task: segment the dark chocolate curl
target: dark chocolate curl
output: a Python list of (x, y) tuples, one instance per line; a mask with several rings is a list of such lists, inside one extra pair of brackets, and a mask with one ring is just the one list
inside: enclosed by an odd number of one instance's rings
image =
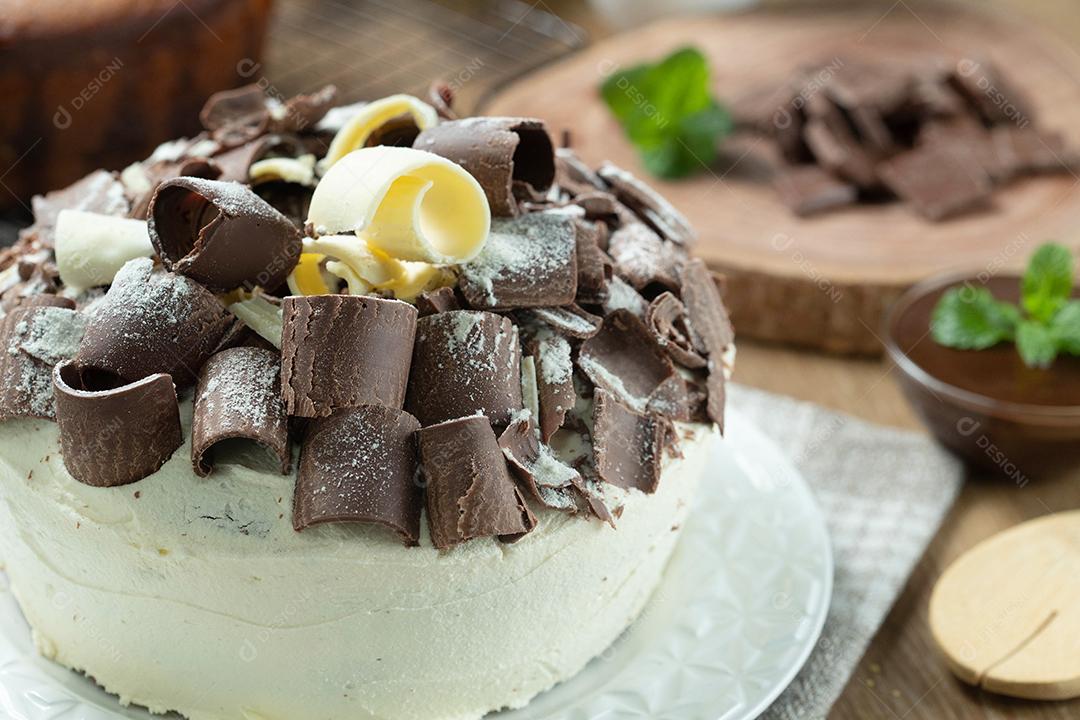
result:
[(670, 292), (664, 292), (655, 298), (649, 306), (646, 316), (646, 323), (661, 347), (677, 362), (687, 368), (698, 369), (706, 366), (706, 359), (695, 349), (686, 309), (682, 302)]
[(291, 451), (288, 435), (288, 420), (280, 394), (280, 360), (277, 352), (251, 347), (234, 347), (215, 354), (202, 369), (195, 395), (192, 428), (192, 462), (195, 473), (205, 477), (213, 471), (213, 446), (225, 441), (241, 439), (255, 442), (277, 457), (282, 474), (289, 474), (291, 466)]
[(608, 298), (610, 282), (613, 276), (613, 262), (600, 247), (602, 238), (606, 242), (606, 224), (575, 219), (577, 263), (578, 272), (577, 287), (577, 303), (601, 305)]
[(0, 421), (18, 417), (55, 419), (52, 373), (53, 366), (74, 356), (84, 332), (84, 317), (68, 308), (43, 305), (25, 305), (10, 312), (0, 320)]
[(395, 531), (407, 546), (419, 544), (423, 490), (417, 471), (415, 433), (420, 427), (417, 419), (400, 410), (379, 405), (367, 405), (342, 410), (329, 417), (320, 418), (310, 423), (303, 443), (294, 500), (293, 525), (297, 531), (325, 522), (358, 522), (379, 524)]
[(535, 308), (522, 314), (532, 316), (548, 325), (557, 332), (568, 337), (579, 339), (586, 339), (594, 336), (599, 332), (603, 319), (584, 310), (575, 304), (560, 308)]
[(200, 113), (200, 120), (204, 128), (209, 131), (216, 140), (224, 145), (231, 146), (242, 144), (264, 133), (270, 124), (271, 118), (267, 103), (267, 96), (257, 84), (250, 84), (239, 88), (217, 92), (209, 97)]
[(133, 483), (156, 472), (183, 442), (175, 386), (167, 374), (152, 375), (123, 386), (97, 390), (83, 384), (83, 375), (74, 363), (67, 361), (56, 366), (53, 375), (57, 420), (64, 463), (71, 476), (80, 482), (97, 487), (111, 487)]
[(227, 291), (240, 287), (276, 288), (284, 282), (298, 260), (302, 247), (300, 233), (293, 223), (247, 187), (239, 183), (183, 177), (164, 182), (158, 188), (151, 202), (148, 221), (151, 241), (166, 269), (191, 278), (213, 290)]
[(313, 128), (337, 102), (338, 93), (336, 86), (326, 85), (314, 93), (297, 95), (285, 101), (279, 113), (271, 112), (269, 127), (270, 131), (279, 133), (283, 132), (296, 133)]
[(124, 187), (114, 174), (104, 170), (96, 170), (67, 187), (49, 192), (44, 195), (35, 195), (31, 200), (35, 223), (24, 232), (35, 235), (43, 247), (50, 248), (54, 246), (55, 225), (61, 210), (70, 209), (122, 217), (128, 214), (130, 205), (124, 191)]
[(547, 442), (556, 431), (562, 427), (567, 413), (573, 409), (577, 398), (573, 382), (573, 364), (570, 344), (563, 336), (555, 334), (537, 338), (530, 346), (531, 353), (535, 359), (537, 385), (539, 400), (540, 428), (543, 441)]
[(682, 296), (689, 317), (689, 329), (694, 340), (695, 347), (707, 357), (709, 374), (707, 384), (709, 394), (707, 406), (709, 417), (719, 425), (723, 426), (725, 370), (723, 363), (723, 355), (727, 347), (734, 342), (734, 332), (724, 304), (712, 275), (701, 259), (694, 259), (681, 268)]
[(288, 415), (304, 417), (324, 417), (337, 410), (365, 405), (379, 405), (400, 410), (405, 400), (417, 326), (417, 310), (407, 303), (367, 296), (322, 295), (286, 297), (283, 302), (282, 367), (282, 391)]
[(562, 214), (537, 212), (512, 219), (493, 221), (489, 238), (483, 250), (475, 259), (461, 267), (461, 291), (470, 306), (475, 308), (502, 309), (563, 306), (574, 302), (577, 293), (576, 230), (572, 218)]
[(664, 240), (647, 226), (641, 223), (634, 223), (622, 227), (614, 232), (610, 238), (608, 251), (615, 264), (615, 271), (638, 291), (652, 285), (658, 285), (675, 290), (679, 289), (678, 276), (678, 267), (682, 259), (676, 250), (676, 246)]
[(180, 388), (193, 383), (206, 360), (216, 351), (234, 319), (213, 294), (192, 280), (172, 273), (155, 272), (151, 259), (141, 258), (129, 262), (119, 271), (106, 295), (89, 318), (86, 332), (76, 357), (78, 370), (94, 386), (117, 385), (134, 382), (159, 373), (169, 374)]
[(451, 311), (425, 317), (418, 321), (412, 371), (409, 384), (406, 408), (426, 426), (478, 413), (485, 415), (493, 425), (507, 425), (514, 412), (522, 408), (521, 355), (517, 329), (508, 318), (482, 311)]
[(487, 418), (471, 416), (423, 428), (418, 433), (420, 456), (427, 483), (427, 512), (433, 544), (440, 549), (446, 549), (475, 538), (496, 536), (505, 541), (513, 541), (530, 532), (536, 526), (536, 520), (510, 475), (505, 458)]
[(606, 163), (596, 172), (611, 188), (618, 200), (627, 206), (640, 218), (665, 239), (679, 245), (687, 245), (692, 244), (696, 236), (688, 220), (669, 202), (652, 188), (628, 172), (610, 163)]
[(645, 412), (653, 399), (663, 387), (665, 395), (670, 388), (664, 388), (665, 383), (678, 376), (670, 359), (658, 345), (642, 321), (626, 310), (618, 310), (606, 317), (600, 333), (581, 344), (578, 365), (595, 385), (611, 393), (623, 403), (640, 412)]
[(554, 148), (543, 122), (535, 119), (498, 117), (476, 117), (445, 122), (421, 132), (412, 147), (434, 153), (458, 163), (477, 179), (487, 195), (492, 214), (496, 216), (514, 216), (519, 213), (518, 195), (528, 199), (549, 189), (555, 177)]
[(672, 444), (675, 431), (669, 419), (655, 413), (638, 413), (619, 402), (615, 396), (598, 387), (594, 397), (594, 455), (597, 472), (605, 482), (628, 489), (634, 488), (648, 494), (655, 492), (660, 482), (664, 449)]
[(213, 157), (212, 162), (220, 169), (220, 175), (214, 179), (226, 182), (250, 183), (250, 169), (253, 164), (268, 157), (298, 157), (307, 151), (296, 137), (274, 134), (261, 136), (239, 146), (227, 150)]

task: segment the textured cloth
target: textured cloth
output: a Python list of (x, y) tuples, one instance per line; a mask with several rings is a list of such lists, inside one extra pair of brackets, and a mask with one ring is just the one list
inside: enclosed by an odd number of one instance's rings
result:
[(799, 676), (762, 717), (771, 720), (815, 720), (825, 718), (957, 495), (963, 477), (961, 464), (927, 436), (873, 424), (811, 404), (737, 385), (729, 387), (729, 401), (763, 430), (785, 428), (769, 435), (791, 458), (810, 485), (825, 516), (835, 559), (835, 581), (831, 606), (821, 639)]

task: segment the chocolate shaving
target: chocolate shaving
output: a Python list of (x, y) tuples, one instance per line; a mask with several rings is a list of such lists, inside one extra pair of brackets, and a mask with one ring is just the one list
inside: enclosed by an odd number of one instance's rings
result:
[(639, 222), (619, 228), (610, 238), (608, 251), (615, 264), (615, 272), (639, 291), (653, 284), (669, 289), (678, 289), (677, 273), (681, 258), (674, 245), (664, 240), (647, 226)]
[(86, 376), (73, 362), (66, 361), (56, 366), (53, 375), (57, 420), (64, 463), (71, 476), (80, 482), (97, 487), (112, 487), (133, 483), (156, 472), (183, 442), (176, 391), (171, 378), (166, 374), (151, 375), (124, 386), (101, 388), (83, 383)]
[(702, 368), (706, 366), (706, 360), (695, 348), (686, 308), (676, 296), (669, 292), (665, 292), (655, 298), (649, 306), (646, 315), (646, 324), (652, 332), (658, 343), (674, 361), (687, 368)]
[(989, 204), (993, 184), (983, 167), (974, 157), (952, 151), (947, 145), (936, 144), (917, 148), (894, 157), (878, 166), (878, 173), (885, 185), (927, 219), (940, 220)]
[(439, 81), (431, 84), (428, 91), (428, 102), (436, 111), (439, 117), (444, 120), (458, 120), (458, 115), (453, 109), (453, 105), (455, 93), (452, 87), (448, 83)]
[(723, 363), (724, 352), (734, 341), (734, 331), (714, 279), (702, 260), (694, 259), (684, 266), (681, 273), (682, 287), (682, 299), (686, 306), (691, 336), (694, 342), (694, 347), (707, 358), (709, 372), (707, 381), (708, 393), (707, 414), (714, 422), (723, 427), (725, 369)]
[(559, 187), (574, 196), (599, 190), (606, 190), (608, 186), (571, 148), (563, 147), (555, 151), (556, 180)]
[(585, 304), (600, 304), (608, 298), (608, 285), (613, 276), (613, 262), (601, 248), (601, 238), (606, 244), (606, 224), (575, 219), (577, 267), (577, 302)]
[(567, 337), (579, 339), (586, 339), (594, 336), (599, 332), (603, 319), (598, 316), (588, 312), (576, 305), (571, 305), (563, 308), (536, 308), (523, 312), (522, 316), (527, 318), (531, 316), (549, 326), (555, 331)]
[(610, 516), (603, 504), (603, 500), (595, 495), (591, 497), (579, 472), (557, 458), (551, 448), (540, 442), (536, 427), (531, 418), (519, 418), (509, 425), (499, 437), (498, 443), (514, 474), (529, 496), (548, 508), (572, 514), (588, 512), (603, 520), (608, 520)]
[(250, 183), (250, 169), (253, 164), (268, 157), (297, 157), (305, 153), (306, 149), (298, 139), (291, 136), (275, 134), (267, 134), (213, 156), (212, 161), (220, 170), (220, 177), (214, 178), (224, 182), (236, 182), (244, 184)]
[(653, 494), (658, 487), (661, 475), (664, 450), (676, 435), (670, 420), (655, 413), (643, 414), (621, 404), (616, 397), (603, 389), (598, 388), (594, 397), (594, 453), (597, 472), (604, 481), (622, 488), (639, 490), (647, 494)]
[(670, 358), (658, 345), (642, 321), (628, 311), (618, 310), (604, 318), (600, 333), (582, 343), (577, 364), (595, 385), (613, 394), (627, 405), (641, 412), (646, 411), (651, 400), (664, 383), (677, 374)]
[(448, 311), (422, 318), (418, 322), (406, 407), (425, 426), (479, 413), (487, 417), (493, 425), (504, 426), (510, 422), (512, 414), (522, 408), (521, 355), (517, 327), (507, 318), (483, 311)]
[(614, 276), (608, 285), (608, 296), (601, 304), (604, 313), (608, 314), (620, 309), (626, 310), (643, 320), (645, 320), (649, 303), (635, 288), (618, 276)]
[(55, 419), (52, 372), (55, 365), (74, 356), (85, 329), (83, 316), (68, 308), (43, 305), (25, 305), (10, 312), (0, 320), (0, 421), (18, 417)]
[(73, 310), (77, 307), (75, 301), (69, 298), (48, 293), (43, 293), (20, 298), (15, 307), (55, 307)]
[(282, 475), (290, 474), (291, 452), (288, 435), (288, 422), (280, 392), (280, 358), (276, 352), (248, 347), (236, 347), (216, 353), (203, 367), (195, 394), (191, 434), (192, 442), (191, 452), (193, 468), (197, 475), (206, 477), (212, 472), (215, 446), (229, 440), (246, 440), (255, 442), (277, 457)]
[(816, 165), (788, 166), (776, 174), (772, 182), (783, 203), (797, 215), (807, 216), (855, 203), (857, 199), (857, 187), (839, 179)]
[(242, 87), (218, 92), (210, 96), (200, 113), (200, 120), (204, 128), (209, 131), (214, 139), (226, 147), (234, 147), (245, 143), (263, 134), (270, 125), (271, 117), (267, 105), (267, 96), (256, 83)]
[(573, 409), (577, 398), (573, 382), (573, 372), (574, 368), (570, 343), (563, 337), (555, 333), (537, 338), (530, 343), (530, 354), (535, 358), (539, 406), (539, 421), (543, 441), (548, 442), (553, 434), (563, 425), (566, 414)]
[(492, 214), (496, 216), (514, 216), (519, 213), (518, 198), (533, 199), (551, 186), (555, 177), (554, 148), (543, 122), (535, 119), (496, 117), (475, 117), (462, 120), (445, 122), (423, 131), (416, 139), (413, 147), (435, 153), (459, 164), (475, 177), (487, 195)]
[(267, 128), (274, 133), (298, 133), (313, 128), (337, 102), (338, 93), (336, 86), (326, 85), (314, 93), (310, 94), (301, 94), (286, 100), (279, 113), (270, 109), (270, 120)]
[(472, 308), (501, 309), (560, 306), (573, 303), (577, 292), (576, 229), (572, 219), (560, 214), (538, 212), (507, 220), (494, 219), (487, 243), (475, 259), (461, 267), (460, 285), (462, 293)]
[(70, 209), (116, 216), (126, 216), (131, 208), (124, 191), (123, 184), (111, 173), (104, 170), (96, 170), (67, 187), (41, 195), (34, 196), (31, 201), (35, 222), (26, 232), (36, 235), (42, 246), (49, 248), (53, 248), (56, 221), (61, 210)]
[(282, 392), (288, 414), (292, 416), (317, 417), (327, 416), (336, 410), (365, 405), (380, 405), (400, 410), (405, 399), (417, 325), (417, 310), (407, 303), (367, 296), (322, 295), (288, 297), (283, 300), (282, 369)]
[(606, 163), (596, 172), (611, 188), (618, 199), (627, 206), (643, 221), (665, 239), (676, 244), (685, 246), (692, 244), (696, 236), (688, 220), (675, 207), (652, 188), (625, 170), (610, 163)]
[(416, 306), (420, 317), (462, 309), (453, 288), (443, 287), (436, 290), (423, 292), (416, 300)]
[(240, 287), (276, 288), (283, 283), (297, 262), (302, 249), (300, 233), (289, 220), (244, 185), (196, 178), (176, 178), (160, 185), (151, 202), (149, 228), (152, 244), (167, 269), (195, 280), (214, 290), (227, 291)]
[(414, 435), (420, 426), (415, 418), (399, 409), (376, 405), (367, 405), (343, 410), (311, 422), (304, 439), (295, 491), (293, 525), (298, 532), (322, 522), (358, 522), (382, 525), (396, 532), (407, 547), (419, 545), (423, 490), (418, 478)]
[(475, 538), (496, 536), (505, 541), (513, 541), (530, 532), (536, 526), (536, 518), (529, 509), (509, 472), (506, 460), (488, 420), (479, 416), (470, 416), (422, 428), (418, 434), (420, 456), (427, 483), (427, 511), (432, 540), (437, 549), (446, 549)]
[(127, 262), (117, 274), (105, 297), (95, 307), (76, 358), (79, 372), (84, 374), (84, 382), (100, 387), (131, 383), (155, 374), (169, 374), (178, 387), (186, 387), (194, 382), (200, 369), (217, 348), (234, 321), (233, 317), (209, 291), (185, 277), (165, 272), (155, 272), (151, 259), (141, 258)]

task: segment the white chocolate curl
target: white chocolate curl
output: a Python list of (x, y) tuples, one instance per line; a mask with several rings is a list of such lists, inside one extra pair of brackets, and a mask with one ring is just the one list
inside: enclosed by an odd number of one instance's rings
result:
[(379, 146), (354, 151), (332, 166), (316, 187), (310, 205), (308, 222), (319, 235), (356, 232), (370, 246), (396, 259), (447, 265), (464, 263), (476, 257), (487, 242), (491, 219), (486, 195), (477, 181), (456, 163), (431, 153), (410, 148)]
[(146, 221), (67, 209), (59, 211), (55, 233), (55, 251), (57, 267), (63, 284), (76, 291), (111, 284), (115, 276), (125, 263), (136, 258), (153, 257), (154, 253), (149, 236)]
[(280, 349), (281, 345), (283, 319), (281, 308), (259, 295), (254, 295), (228, 305), (228, 310), (234, 314), (241, 322), (261, 337)]
[(323, 161), (323, 167), (328, 168), (353, 151), (365, 147), (371, 135), (392, 120), (401, 116), (409, 115), (420, 131), (438, 124), (438, 115), (434, 108), (415, 97), (403, 94), (389, 96), (362, 106), (344, 125), (335, 135)]

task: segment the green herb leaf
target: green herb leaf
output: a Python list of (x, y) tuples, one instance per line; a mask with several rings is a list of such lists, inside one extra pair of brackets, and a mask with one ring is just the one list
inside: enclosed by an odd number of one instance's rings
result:
[(940, 299), (932, 314), (931, 329), (934, 340), (942, 345), (960, 349), (983, 349), (1014, 338), (1020, 319), (1019, 311), (1014, 305), (996, 300), (987, 288), (969, 286), (950, 288)]
[(1017, 348), (1024, 362), (1028, 367), (1037, 368), (1045, 368), (1050, 366), (1057, 354), (1057, 347), (1048, 327), (1038, 322), (1030, 320), (1023, 320), (1017, 329), (1016, 338)]
[(1054, 316), (1050, 324), (1049, 329), (1058, 351), (1073, 355), (1080, 355), (1080, 300), (1073, 300), (1066, 303)]
[(1049, 243), (1040, 247), (1032, 257), (1022, 282), (1022, 302), (1024, 308), (1032, 318), (1046, 324), (1067, 301), (1071, 294), (1073, 286), (1073, 259), (1070, 250), (1058, 244)]
[(638, 150), (649, 172), (665, 178), (681, 177), (706, 168), (716, 159), (716, 142), (730, 131), (732, 124), (729, 114), (713, 97), (710, 89), (708, 64), (701, 52), (694, 48), (682, 48), (655, 64), (644, 64), (614, 73), (602, 84), (601, 93), (606, 103)]

